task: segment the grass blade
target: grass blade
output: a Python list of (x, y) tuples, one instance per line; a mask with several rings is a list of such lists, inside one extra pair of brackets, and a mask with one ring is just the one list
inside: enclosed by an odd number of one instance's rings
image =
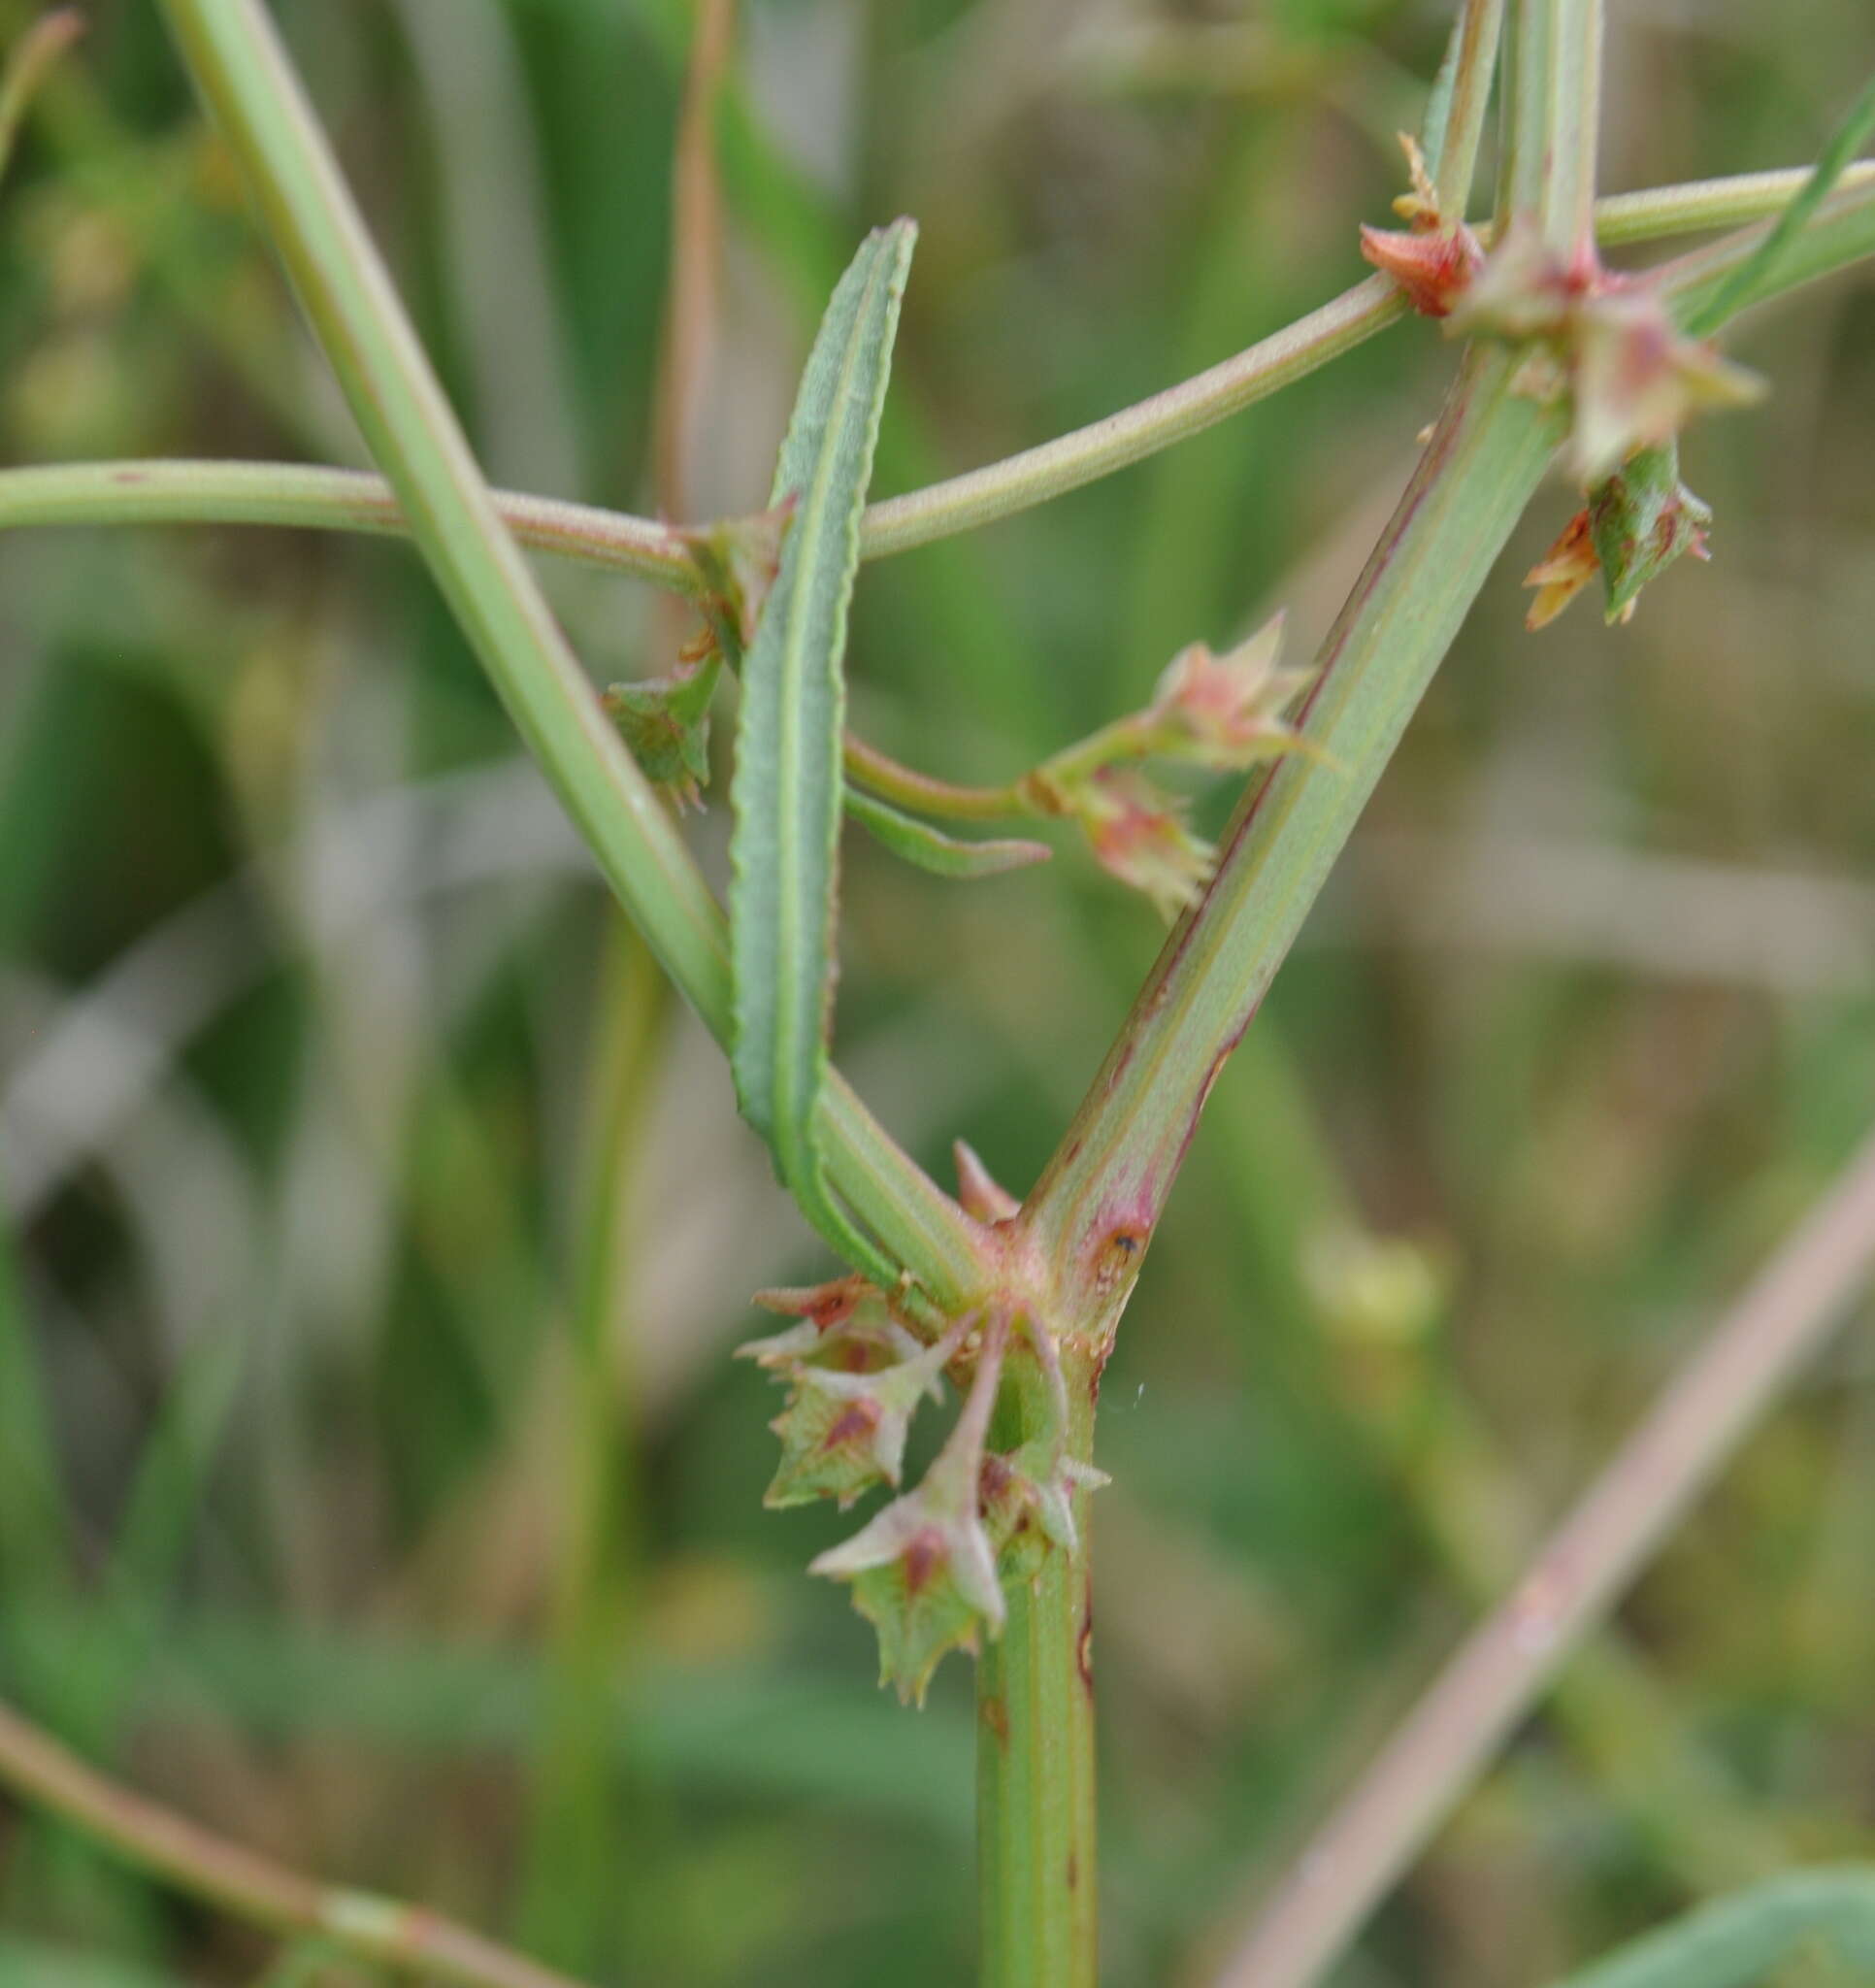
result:
[(1875, 78), (1871, 78), (1826, 148), (1809, 179), (1790, 201), (1748, 261), (1732, 272), (1724, 286), (1707, 301), (1686, 327), (1695, 335), (1706, 336), (1754, 301), (1770, 282), (1789, 250), (1875, 129)]
[(845, 812), (893, 854), (934, 875), (953, 878), (979, 878), (1047, 860), (1053, 851), (1043, 843), (1021, 839), (992, 839), (973, 841), (955, 838), (864, 791), (848, 785), (844, 797)]
[(1803, 1952), (1826, 1955), (1845, 1968), (1844, 1978), (1867, 1978), (1875, 1969), (1875, 1869), (1838, 1868), (1782, 1876), (1698, 1908), (1567, 1978), (1559, 1988), (1748, 1988)]
[(737, 745), (730, 904), (734, 1020), (732, 1061), (740, 1108), (772, 1147), (779, 1176), (824, 1237), (871, 1274), (894, 1281), (897, 1269), (856, 1231), (825, 1184), (813, 1115), (828, 1073), (828, 1033), (836, 962), (838, 841), (842, 799), (843, 656), (848, 610), (859, 560), (859, 529), (890, 369), (891, 351), (916, 230), (902, 219), (868, 237), (833, 294), (809, 357), (776, 471), (772, 501), (795, 506), (778, 572), (745, 660)]

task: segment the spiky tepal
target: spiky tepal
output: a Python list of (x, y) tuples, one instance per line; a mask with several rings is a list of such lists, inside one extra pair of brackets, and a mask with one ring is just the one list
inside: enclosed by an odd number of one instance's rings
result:
[[(1076, 1551), (1073, 1494), (1106, 1481), (1086, 1460), (1069, 1454), (1067, 1405), (1057, 1347), (1049, 1331), (1023, 1309), (996, 1306), (937, 1329), (901, 1313), (878, 1288), (852, 1276), (812, 1290), (763, 1293), (761, 1302), (798, 1317), (796, 1326), (739, 1349), (778, 1375), (790, 1388), (789, 1404), (773, 1424), (784, 1449), (765, 1503), (785, 1507), (831, 1495), (843, 1507), (880, 1484), (898, 1488), (907, 1426), (921, 1401), (940, 1398), (939, 1376), (947, 1373), (967, 1390), (960, 1416), (922, 1481), (881, 1508), (856, 1536), (814, 1559), (810, 1572), (851, 1581), (855, 1606), (877, 1629), (883, 1681), (922, 1704), (932, 1673), (949, 1649), (978, 1650), (1005, 1620), (1004, 1587), (1035, 1578), (1051, 1550)], [(1002, 1454), (989, 1446), (1003, 1404), (1019, 1405), (1014, 1423), (1040, 1432)]]
[[(813, 1560), (811, 1572), (851, 1581), (856, 1608), (877, 1629), (883, 1681), (921, 1703), (937, 1665), (951, 1648), (978, 1652), (1007, 1618), (1005, 1592), (1039, 1575), (1051, 1553), (1079, 1551), (1075, 1495), (1107, 1480), (1072, 1448), (1069, 1387), (1056, 1339), (1031, 1303), (997, 1297), (949, 1321), (909, 1307), (856, 1274), (818, 1287), (760, 1292), (757, 1302), (796, 1323), (739, 1349), (788, 1386), (789, 1402), (773, 1425), (783, 1441), (781, 1461), (764, 1502), (779, 1508), (833, 1496), (842, 1508), (881, 1484), (898, 1491), (908, 1424), (924, 1400), (941, 1401), (944, 1375), (965, 1391), (959, 1417), (921, 1482), (881, 1508), (856, 1536)], [(1018, 1209), (968, 1146), (958, 1143), (961, 1193), (985, 1227), (1007, 1226)]]
[(1114, 877), (1144, 893), (1168, 920), (1198, 901), (1212, 873), (1216, 851), (1187, 826), (1188, 801), (1142, 771), (1142, 762), (1157, 761), (1205, 772), (1244, 771), (1264, 761), (1314, 748), (1285, 713), (1312, 679), (1309, 671), (1278, 667), (1284, 620), (1279, 613), (1246, 640), (1220, 654), (1201, 642), (1186, 646), (1161, 673), (1151, 703), (1115, 720), (1043, 762), (1017, 783), (1023, 803), (1040, 813), (1077, 822), (1098, 861)]
[(1494, 337), (1530, 348), (1520, 378), (1526, 390), (1541, 400), (1566, 399), (1570, 413), (1567, 466), (1585, 490), (1614, 474), (1635, 451), (1668, 444), (1700, 408), (1748, 405), (1764, 391), (1760, 377), (1722, 356), (1710, 343), (1690, 337), (1675, 323), (1665, 298), (1644, 279), (1609, 271), (1590, 252), (1567, 262), (1554, 254), (1531, 223), (1514, 218), (1448, 318), (1448, 329), (1459, 335)]

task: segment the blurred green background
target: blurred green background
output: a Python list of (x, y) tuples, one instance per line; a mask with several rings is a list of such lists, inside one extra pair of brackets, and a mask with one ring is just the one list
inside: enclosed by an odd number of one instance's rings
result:
[[(0, 562), (0, 1690), (97, 1763), (289, 1863), (442, 1905), (571, 1970), (619, 1983), (956, 1984), (972, 1966), (970, 1674), (953, 1660), (919, 1715), (877, 1692), (871, 1632), (804, 1564), (851, 1521), (760, 1510), (775, 1403), (728, 1348), (754, 1329), (747, 1292), (826, 1269), (734, 1110), (724, 1069), (630, 944), (408, 547), (272, 531), (12, 533)], [(1679, 567), (1612, 633), (1590, 603), (1528, 638), (1517, 581), (1572, 508), (1552, 486), (1479, 605), (1265, 1012), (1219, 1085), (1106, 1375), (1098, 1516), (1105, 1976), (1114, 1986), (1201, 1979), (1204, 1959), (1552, 1512), (1875, 1118), (1875, 289), (1859, 273), (1746, 322), (1730, 346), (1776, 381), (1763, 407), (1694, 429), (1685, 471), (1718, 514), (1710, 568)], [(922, 222), (875, 488), (885, 495), (1049, 437), (1228, 355), (1359, 278), (1355, 222), (1382, 218), (1447, 25), (1436, 4), (744, 0), (712, 131), (724, 219), (707, 339), (663, 366), (674, 151), (693, 17), (678, 0), (282, 0), (276, 12), (490, 475), (513, 485), (703, 517), (758, 504), (817, 310), (864, 227), (904, 211)], [(1716, 1887), (1875, 1843), (1875, 1362), (1864, 1316), (1736, 1466), (1371, 1928), (1347, 1984), (1530, 1983)], [(1000, 779), (1145, 695), (1171, 652), (1288, 607), (1294, 655), (1320, 637), (1398, 491), (1453, 353), (1413, 322), (1207, 436), (1033, 514), (865, 569), (849, 663), (860, 727), (933, 772)], [(360, 460), (357, 443), (145, 0), (97, 0), (0, 193), (0, 451), (8, 463), (160, 453)], [(849, 847), (839, 1055), (861, 1089), (943, 1178), (959, 1133), (1019, 1192), (1041, 1164), (1159, 943), (1158, 921), (1066, 843), (1052, 865), (974, 886), (940, 882)], [(1614, 7), (1601, 177), (1609, 190), (1809, 160), (1875, 58), (1865, 7)], [(0, 1806), (0, 1979), (84, 1985), (260, 1980), (268, 1943)], [(554, 603), (599, 680), (665, 668), (684, 620), (635, 582), (543, 564)], [(721, 877), (722, 779), (693, 837)], [(654, 472), (658, 403), (691, 412)]]

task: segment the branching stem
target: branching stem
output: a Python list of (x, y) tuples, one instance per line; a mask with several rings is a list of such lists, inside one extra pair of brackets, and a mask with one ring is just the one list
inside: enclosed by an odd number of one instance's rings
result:
[(236, 1915), (283, 1934), (318, 1937), (361, 1960), (470, 1988), (577, 1988), (572, 1979), (494, 1944), (451, 1920), (417, 1906), (323, 1884), (221, 1838), (101, 1775), (4, 1705), (0, 1705), (0, 1781), (13, 1793), (60, 1816), (130, 1863)]

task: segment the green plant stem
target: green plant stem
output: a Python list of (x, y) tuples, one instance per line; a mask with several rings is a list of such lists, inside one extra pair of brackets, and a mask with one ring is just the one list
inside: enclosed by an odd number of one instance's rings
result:
[(988, 523), (1091, 482), (1215, 424), (1322, 366), (1407, 314), (1407, 306), (1391, 279), (1375, 276), (1221, 364), (1090, 425), (992, 464), (869, 508), (862, 526), (863, 555), (880, 557)]
[(1775, 220), (1768, 220), (1661, 265), (1652, 279), (1670, 299), (1681, 321), (1700, 321), (1707, 331), (1719, 329), (1735, 313), (1751, 308), (1802, 283), (1825, 277), (1851, 263), (1875, 253), (1875, 178), (1859, 176), (1822, 204), (1813, 219), (1781, 254), (1766, 282), (1718, 315), (1716, 309), (1737, 271), (1749, 265), (1775, 229)]
[(1535, 221), (1554, 255), (1567, 263), (1592, 255), (1595, 239), (1595, 172), (1597, 144), (1602, 22), (1600, 0), (1513, 0), (1511, 31), (1505, 42), (1504, 101), (1505, 137), (1498, 199), (1500, 224), (1520, 216)]
[[(1596, 236), (1602, 247), (1620, 246), (1707, 230), (1746, 225), (1775, 215), (1801, 191), (1811, 173), (1802, 168), (1785, 169), (1599, 197), (1595, 203)], [(1875, 186), (1875, 160), (1848, 167), (1837, 183), (1838, 193)]]
[(1743, 1438), (1823, 1343), (1859, 1289), (1875, 1274), (1875, 1138), (1853, 1157), (1838, 1181), (1661, 1394), (1653, 1408), (1537, 1553), (1507, 1599), (1463, 1644), (1347, 1799), (1291, 1869), (1293, 1873), (1218, 1978), (1221, 1988), (1304, 1988), (1337, 1953), (1545, 1687), (1584, 1633), (1603, 1616)]
[[(0, 527), (124, 524), (264, 525), (406, 536), (410, 530), (392, 488), (380, 476), (342, 469), (284, 464), (153, 459), (0, 469)], [(515, 538), (527, 547), (693, 595), (703, 586), (682, 531), (623, 513), (540, 496), (493, 490), (493, 505)], [(1809, 171), (1794, 168), (1611, 196), (1596, 202), (1597, 237), (1607, 247), (1751, 223), (1776, 214), (1807, 182)], [(1036, 450), (869, 509), (862, 529), (862, 555), (874, 558), (1013, 514), (1059, 493), (1034, 475)], [(1189, 404), (1131, 455), (1074, 472), (1058, 488), (1069, 489), (1220, 421), (1313, 368), (1272, 374), (1251, 363), (1272, 344), (1266, 341), (1224, 365), (1240, 371), (1247, 398), (1220, 396), (1194, 424)], [(1867, 251), (1855, 223), (1875, 185), (1875, 161), (1845, 171), (1835, 196), (1806, 231), (1807, 275), (1822, 275)], [(1668, 283), (1686, 286), (1741, 265), (1762, 237), (1756, 235), (1663, 265)], [(1375, 300), (1363, 339), (1405, 314), (1381, 302), (1374, 278), (1358, 287)], [(1045, 447), (1096, 448), (1103, 422)], [(1132, 425), (1164, 401), (1163, 395), (1107, 418)], [(1788, 267), (1779, 271), (1779, 292), (1805, 278)], [(1275, 338), (1296, 340), (1314, 319), (1305, 318)], [(906, 507), (915, 507), (916, 535), (905, 537)], [(1337, 313), (1357, 292), (1349, 292), (1324, 310)]]
[(844, 765), (848, 779), (878, 797), (914, 812), (954, 820), (994, 820), (1026, 811), (1018, 781), (993, 787), (958, 785), (908, 767), (870, 745), (848, 734), (844, 748)]
[[(1093, 1650), (1087, 1497), (1078, 1491), (1074, 1500), (1080, 1545), (1074, 1554), (1051, 1550), (1036, 1580), (1005, 1588), (1009, 1614), (1000, 1640), (987, 1644), (977, 1663), (977, 1845), (982, 1988), (1095, 1988), (1098, 1955), (1098, 1898)], [(1091, 1454), (1097, 1369), (1086, 1354), (1068, 1349), (1064, 1358), (1069, 1404), (1069, 1451), (1084, 1459)], [(998, 1445), (1020, 1443), (1038, 1431), (999, 1430)]]
[(1088, 1329), (1116, 1320), (1132, 1279), (1113, 1252), (1122, 1245), (1132, 1267), (1156, 1223), (1213, 1078), (1244, 1031), (1411, 714), (1561, 438), (1557, 416), (1510, 388), (1517, 360), (1506, 351), (1468, 350), (1451, 397), (1388, 529), (1316, 659), (1316, 683), (1300, 729), (1318, 751), (1288, 756), (1249, 788), (1223, 839), (1220, 866), (1201, 903), (1175, 927), (1109, 1056), (1023, 1212), (1024, 1226), (1055, 1283), (1054, 1310)]
[[(514, 542), (506, 530), (263, 9), (253, 0), (165, 0), (165, 12), (198, 84), (245, 169), (271, 237), (296, 284), (303, 306), (442, 590), (521, 732), (657, 958), (721, 1041), (730, 1032), (730, 985), (723, 918), (671, 817), (631, 758), (563, 637)], [(957, 1302), (980, 1289), (985, 1271), (974, 1227), (872, 1120), (848, 1088), (835, 1080), (824, 1092), (827, 1155), (836, 1183), (889, 1248), (940, 1303)]]
[(1799, 235), (1875, 128), (1875, 79), (1870, 80), (1826, 146), (1809, 179), (1779, 215), (1750, 259), (1730, 275), (1722, 289), (1702, 306), (1686, 327), (1696, 336), (1708, 335), (1768, 287), (1778, 262)]
[[(122, 524), (205, 524), (292, 527), (409, 538), (411, 530), (388, 481), (368, 472), (280, 463), (173, 460), (125, 460), (10, 469), (0, 472), (0, 527)], [(497, 512), (518, 543), (588, 565), (629, 574), (682, 594), (696, 595), (705, 584), (682, 534), (652, 521), (562, 500), (491, 491)]]
[(472, 1988), (576, 1988), (570, 1978), (510, 1953), (437, 1913), (378, 1897), (326, 1886), (222, 1839), (100, 1775), (5, 1706), (0, 1704), (0, 1781), (13, 1793), (56, 1814), (131, 1864), (242, 1917), (282, 1933), (320, 1936), (359, 1960)]
[(1446, 91), (1444, 115), (1438, 122), (1434, 150), (1427, 160), (1433, 175), (1440, 215), (1462, 218), (1468, 201), (1496, 66), (1503, 15), (1503, 0), (1465, 0), (1434, 94)]

